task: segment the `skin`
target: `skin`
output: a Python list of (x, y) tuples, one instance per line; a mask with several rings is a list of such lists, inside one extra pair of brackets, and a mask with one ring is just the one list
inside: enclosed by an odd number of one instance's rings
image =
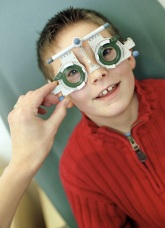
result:
[[(69, 95), (70, 101), (70, 106), (75, 105), (83, 112), (94, 122), (99, 126), (106, 126), (114, 129), (123, 133), (128, 132), (133, 124), (137, 117), (138, 109), (138, 102), (136, 94), (134, 90), (135, 82), (134, 75), (132, 71), (135, 67), (135, 60), (133, 56), (132, 56), (125, 60), (116, 67), (112, 69), (108, 69), (101, 67), (92, 73), (89, 72), (89, 64), (86, 59), (83, 55), (79, 48), (74, 48), (73, 51), (76, 56), (80, 62), (84, 65), (88, 72), (88, 79), (86, 85), (80, 90), (74, 91)], [(71, 44), (74, 37), (82, 37), (86, 35), (98, 27), (98, 26), (92, 23), (80, 22), (75, 24), (60, 32), (56, 40), (56, 47), (54, 51), (58, 52), (69, 46)], [(97, 64), (93, 52), (90, 47), (86, 40), (83, 44), (83, 48), (93, 64)], [(112, 85), (117, 85), (113, 90), (114, 91), (103, 97), (98, 97), (101, 92), (105, 89)], [(60, 61), (59, 59), (51, 65), (54, 75), (56, 75), (60, 66)], [(100, 33), (103, 37), (112, 37), (107, 30), (105, 30)]]
[[(56, 83), (54, 82), (42, 87), (34, 91), (29, 92), (18, 99), (16, 108), (11, 111), (8, 118), (10, 129), (12, 144), (12, 157), (10, 162), (0, 179), (0, 228), (9, 228), (13, 217), (19, 202), (23, 194), (27, 187), (49, 153), (54, 141), (54, 138), (57, 132), (59, 126), (66, 114), (67, 100), (65, 99), (59, 103), (57, 97), (50, 92), (56, 87)], [(44, 106), (48, 107), (55, 104), (56, 104), (56, 108), (50, 117), (46, 120), (41, 119), (37, 114), (45, 114), (46, 112)]]

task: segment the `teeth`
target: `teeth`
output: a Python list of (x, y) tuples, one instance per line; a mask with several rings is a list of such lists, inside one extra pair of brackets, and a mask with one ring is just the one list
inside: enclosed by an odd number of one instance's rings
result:
[(99, 94), (100, 97), (107, 94), (108, 92), (108, 90), (104, 90), (101, 94), (100, 92), (100, 96)]
[(115, 86), (116, 85), (113, 85), (111, 86), (105, 90), (101, 93), (100, 93), (99, 97), (100, 95), (100, 97), (105, 95), (109, 92), (107, 91), (112, 91)]
[(111, 91), (114, 87), (115, 85), (111, 86), (108, 88), (108, 91)]
[(107, 89), (106, 91), (105, 89), (102, 93), (102, 95), (104, 95), (108, 93)]

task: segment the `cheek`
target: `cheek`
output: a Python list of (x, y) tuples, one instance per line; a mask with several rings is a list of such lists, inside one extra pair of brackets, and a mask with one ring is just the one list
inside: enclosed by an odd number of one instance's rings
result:
[(130, 65), (129, 65), (127, 60), (123, 61), (119, 66), (119, 69), (117, 66), (116, 70), (118, 68), (119, 71), (122, 76), (122, 80), (123, 78), (124, 80), (129, 82), (130, 83), (134, 83), (134, 75), (132, 69), (130, 67)]
[(82, 100), (83, 98), (83, 94), (80, 93), (80, 91), (75, 91), (73, 92), (69, 95), (70, 99), (74, 102), (75, 100), (75, 102), (79, 100)]
[(89, 97), (87, 94), (87, 93), (83, 87), (81, 90), (79, 90), (72, 92), (69, 96), (69, 97), (71, 100), (78, 108), (85, 105), (86, 103), (87, 105), (87, 101)]

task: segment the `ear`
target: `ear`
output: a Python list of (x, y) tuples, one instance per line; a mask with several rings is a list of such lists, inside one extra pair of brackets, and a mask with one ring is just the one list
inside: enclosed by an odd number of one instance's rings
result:
[(132, 55), (128, 58), (128, 62), (132, 70), (134, 70), (134, 69), (136, 65), (136, 61), (133, 55)]

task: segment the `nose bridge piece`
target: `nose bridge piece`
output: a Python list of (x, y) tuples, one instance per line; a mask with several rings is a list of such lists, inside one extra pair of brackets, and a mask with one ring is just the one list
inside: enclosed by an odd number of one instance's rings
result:
[(97, 64), (93, 64), (91, 63), (89, 67), (89, 72), (90, 74), (97, 70), (97, 69), (101, 68), (101, 66)]
[(89, 70), (88, 70), (90, 74), (94, 72), (96, 70), (100, 68), (101, 66), (97, 64), (93, 64), (88, 55), (82, 46), (80, 46), (80, 49), (87, 61), (89, 65)]

